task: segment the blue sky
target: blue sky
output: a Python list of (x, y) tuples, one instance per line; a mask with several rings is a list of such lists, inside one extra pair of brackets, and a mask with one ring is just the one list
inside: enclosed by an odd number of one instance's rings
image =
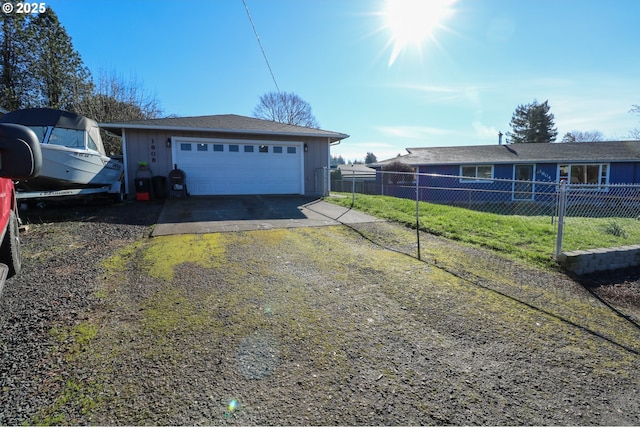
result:
[[(331, 152), (348, 160), (361, 159), (371, 151), (381, 160), (403, 153), (407, 147), (497, 144), (498, 132), (508, 133), (511, 116), (518, 105), (548, 100), (561, 138), (566, 132), (598, 130), (608, 139), (628, 139), (630, 130), (640, 127), (640, 116), (628, 113), (633, 104), (640, 104), (639, 1), (631, 0), (445, 0), (445, 13), (409, 2), (404, 6), (413, 12), (402, 19), (426, 22), (432, 17), (441, 17), (428, 34), (394, 52), (399, 33), (387, 18), (385, 0), (246, 0), (280, 90), (297, 93), (310, 105), (322, 128), (351, 135)], [(48, 0), (87, 66), (95, 76), (102, 70), (113, 71), (127, 79), (136, 78), (160, 102), (165, 114), (184, 116), (219, 114), (251, 115), (262, 94), (276, 90), (241, 0), (90, 0)], [(434, 0), (423, 0), (422, 4), (431, 5)]]

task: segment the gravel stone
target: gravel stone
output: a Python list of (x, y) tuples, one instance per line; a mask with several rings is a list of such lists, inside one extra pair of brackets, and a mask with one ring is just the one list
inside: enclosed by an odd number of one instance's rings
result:
[[(638, 278), (633, 273), (587, 285), (558, 272), (538, 270), (481, 249), (422, 234), (423, 261), (416, 261), (415, 231), (385, 222), (293, 232), (278, 243), (267, 230), (226, 235), (228, 268), (205, 268), (188, 262), (177, 267), (171, 284), (132, 268), (116, 281), (108, 277), (100, 262), (125, 245), (148, 238), (163, 206), (159, 202), (116, 204), (68, 204), (20, 213), (29, 230), (21, 235), (25, 260), (22, 273), (8, 281), (0, 298), (0, 424), (204, 425), (269, 424), (287, 425), (542, 424), (640, 424), (640, 306), (605, 289), (624, 285), (633, 290)], [(97, 337), (89, 345), (71, 332), (84, 325)], [(77, 386), (84, 394), (65, 400), (60, 397)], [(598, 310), (618, 310), (606, 319), (593, 319)], [(156, 324), (145, 324), (145, 314), (158, 309)], [(240, 314), (254, 323), (241, 326), (233, 322)], [(381, 264), (375, 256), (394, 257), (391, 266)], [(451, 285), (436, 287), (434, 280)]]

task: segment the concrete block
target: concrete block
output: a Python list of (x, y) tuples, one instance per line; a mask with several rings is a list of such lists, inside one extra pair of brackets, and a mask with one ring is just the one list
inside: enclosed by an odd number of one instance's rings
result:
[(570, 270), (573, 270), (571, 266), (575, 266), (579, 265), (584, 255), (578, 254), (574, 250), (574, 252), (563, 253), (559, 254), (557, 259), (560, 264), (564, 266)]
[(625, 263), (614, 263), (609, 265), (609, 270), (623, 269), (629, 267), (629, 265)]
[(558, 255), (557, 260), (562, 267), (578, 275), (591, 274), (589, 273), (626, 268), (640, 265), (640, 245), (629, 245), (612, 248), (598, 248), (587, 250), (580, 250), (565, 252)]

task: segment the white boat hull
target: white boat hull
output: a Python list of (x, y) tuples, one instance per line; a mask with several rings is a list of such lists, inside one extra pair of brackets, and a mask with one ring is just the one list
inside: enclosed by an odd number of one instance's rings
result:
[(41, 172), (38, 178), (32, 179), (18, 184), (27, 191), (87, 187), (98, 187), (111, 184), (121, 179), (123, 171), (123, 164), (99, 153), (87, 150), (74, 149), (48, 144), (41, 144), (43, 161)]
[(79, 190), (102, 187), (118, 188), (123, 175), (124, 165), (120, 162), (107, 157), (97, 121), (74, 113), (46, 108), (33, 108), (10, 112), (0, 117), (0, 122), (21, 124), (30, 127), (39, 138), (42, 155), (42, 168), (39, 176), (28, 180), (20, 181), (17, 185), (20, 190), (29, 192), (67, 190)]

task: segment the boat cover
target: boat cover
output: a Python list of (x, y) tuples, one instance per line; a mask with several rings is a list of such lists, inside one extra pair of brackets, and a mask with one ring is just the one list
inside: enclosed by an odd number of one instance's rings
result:
[(102, 154), (106, 154), (104, 148), (100, 134), (98, 125), (96, 121), (80, 115), (66, 111), (46, 108), (32, 108), (9, 112), (0, 118), (0, 123), (14, 123), (26, 126), (50, 126), (67, 129), (82, 130), (88, 132)]
[(0, 118), (0, 122), (11, 123), (15, 123), (27, 126), (31, 125), (36, 126), (54, 126), (67, 129), (88, 130), (92, 127), (97, 127), (97, 122), (89, 118), (66, 111), (43, 108), (31, 108), (9, 112)]

